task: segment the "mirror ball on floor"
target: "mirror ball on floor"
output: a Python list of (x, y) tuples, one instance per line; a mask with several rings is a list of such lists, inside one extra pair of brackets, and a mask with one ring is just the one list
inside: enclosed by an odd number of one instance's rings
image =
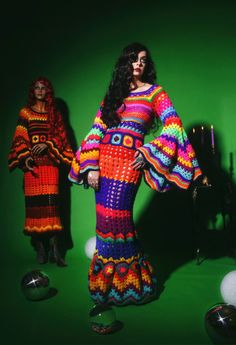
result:
[(36, 301), (44, 299), (48, 297), (49, 293), (50, 285), (50, 281), (48, 275), (43, 272), (39, 270), (32, 270), (24, 275), (21, 282), (21, 289), (25, 297), (29, 300)]
[(236, 344), (236, 307), (232, 305), (223, 303), (216, 304), (209, 309), (205, 316), (205, 325), (206, 331), (210, 338), (213, 340), (214, 344)]
[(116, 319), (115, 311), (113, 310), (111, 306), (103, 305), (96, 305), (89, 311), (90, 323), (91, 327), (94, 332), (98, 333), (103, 335), (115, 332), (122, 328), (122, 323)]

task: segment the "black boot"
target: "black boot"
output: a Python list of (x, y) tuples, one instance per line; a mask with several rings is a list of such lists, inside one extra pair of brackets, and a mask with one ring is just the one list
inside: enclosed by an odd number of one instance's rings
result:
[(40, 240), (36, 240), (35, 245), (37, 253), (37, 261), (39, 264), (43, 264), (47, 263), (48, 259), (47, 254), (47, 252), (45, 248), (44, 242)]
[(62, 267), (66, 267), (67, 265), (63, 258), (62, 257), (60, 253), (58, 242), (58, 238), (57, 236), (53, 236), (50, 241), (50, 251), (49, 258), (50, 262), (56, 263), (58, 267), (59, 266)]

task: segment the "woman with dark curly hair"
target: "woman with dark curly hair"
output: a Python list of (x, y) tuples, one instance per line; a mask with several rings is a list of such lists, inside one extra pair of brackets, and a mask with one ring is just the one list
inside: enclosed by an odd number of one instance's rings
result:
[(24, 188), (26, 211), (26, 216), (24, 230), (25, 234), (32, 236), (32, 241), (36, 248), (37, 252), (37, 261), (42, 264), (47, 262), (48, 258), (48, 251), (50, 248), (50, 261), (56, 262), (58, 266), (66, 266), (65, 262), (61, 256), (58, 245), (58, 235), (63, 229), (59, 212), (59, 167), (61, 162), (70, 166), (73, 158), (73, 153), (68, 140), (61, 114), (56, 109), (54, 94), (52, 85), (48, 79), (42, 77), (33, 81), (30, 87), (27, 106), (20, 110), (17, 124), (9, 156), (9, 167), (10, 171), (17, 167), (23, 170), (24, 174)]
[[(96, 213), (97, 217), (96, 236), (96, 249), (89, 269), (89, 287), (92, 299), (97, 303), (123, 305), (132, 303), (137, 304), (144, 303), (155, 297), (156, 287), (156, 282), (151, 265), (145, 257), (135, 230), (133, 219), (133, 206), (136, 194), (143, 174), (146, 182), (153, 190), (164, 192), (175, 186), (186, 190), (190, 185), (201, 173), (194, 151), (188, 140), (180, 119), (175, 110), (167, 94), (160, 85), (155, 84), (156, 75), (154, 65), (147, 47), (137, 43), (125, 47), (116, 64), (109, 87), (90, 131), (82, 143), (73, 161), (69, 177), (73, 183), (89, 185), (96, 190)], [(144, 144), (144, 137), (152, 126), (156, 117), (161, 120), (163, 126), (161, 134), (151, 142)]]

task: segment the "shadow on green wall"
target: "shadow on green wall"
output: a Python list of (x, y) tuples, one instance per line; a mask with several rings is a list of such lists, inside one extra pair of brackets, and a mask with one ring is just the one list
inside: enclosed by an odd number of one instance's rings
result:
[[(235, 236), (232, 211), (234, 203), (235, 193), (235, 186), (233, 183), (232, 172), (225, 171), (221, 164), (221, 152), (219, 142), (219, 138), (215, 136), (215, 144), (217, 148), (213, 156), (212, 152), (202, 147), (201, 142), (193, 141), (191, 134), (192, 129), (188, 131), (188, 136), (194, 147), (201, 167), (204, 173), (209, 179), (211, 187), (207, 188), (198, 183), (193, 185), (188, 191), (174, 189), (166, 193), (154, 193), (151, 199), (137, 222), (137, 228), (141, 242), (146, 253), (157, 274), (159, 290), (159, 296), (165, 288), (165, 283), (173, 272), (180, 267), (190, 261), (197, 258), (197, 249), (200, 249), (201, 263), (207, 258), (213, 259), (225, 256), (235, 256), (236, 241)], [(194, 200), (194, 193), (197, 189), (197, 198)], [(194, 128), (201, 128), (201, 125), (195, 125)]]
[[(71, 230), (71, 187), (72, 185), (68, 179), (69, 168), (65, 165), (61, 165), (60, 172), (59, 191), (60, 189), (60, 213), (63, 226), (65, 230), (61, 233), (60, 240), (60, 245), (63, 257), (66, 255), (67, 250), (74, 248), (73, 241)], [(77, 147), (77, 143), (74, 131), (70, 123), (70, 112), (66, 102), (60, 98), (56, 98), (56, 102), (57, 108), (60, 112), (62, 116), (70, 143), (72, 148), (73, 152), (75, 152)]]

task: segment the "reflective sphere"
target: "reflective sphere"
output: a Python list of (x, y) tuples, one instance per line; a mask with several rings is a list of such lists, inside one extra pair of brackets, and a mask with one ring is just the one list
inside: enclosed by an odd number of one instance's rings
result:
[(90, 318), (90, 322), (92, 330), (100, 334), (106, 334), (111, 333), (118, 330), (121, 326), (120, 322), (116, 320), (116, 317), (115, 312), (110, 306), (102, 305), (96, 305), (90, 310), (89, 314)]
[(227, 274), (226, 274), (221, 283), (220, 289), (222, 297), (225, 303), (227, 303), (236, 306), (236, 271), (232, 271)]
[(95, 249), (96, 245), (96, 236), (89, 238), (86, 243), (85, 246), (85, 250), (86, 256), (90, 259), (92, 259)]
[(205, 324), (206, 330), (208, 334), (215, 344), (236, 344), (236, 307), (229, 304), (220, 303), (215, 305), (209, 309), (205, 316)]
[(21, 282), (21, 288), (23, 293), (27, 299), (37, 301), (37, 300), (41, 300), (47, 297), (48, 296), (50, 287), (49, 286), (49, 277), (43, 272), (39, 270), (34, 270), (25, 274)]

